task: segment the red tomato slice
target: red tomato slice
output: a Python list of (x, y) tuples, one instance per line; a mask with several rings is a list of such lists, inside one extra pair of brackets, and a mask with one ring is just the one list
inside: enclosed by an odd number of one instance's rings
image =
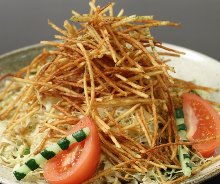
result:
[[(213, 137), (217, 135), (220, 135), (220, 116), (210, 104), (209, 102), (194, 94), (190, 93), (186, 93), (182, 95), (183, 101), (183, 105), (184, 117), (187, 128), (187, 136), (190, 142), (191, 141), (200, 140)], [(208, 157), (212, 156), (215, 151), (215, 150), (220, 144), (220, 140), (215, 140), (211, 141), (208, 141), (204, 143), (198, 144), (193, 145), (193, 146), (202, 156), (207, 158)]]
[(49, 183), (54, 184), (79, 184), (88, 179), (92, 177), (98, 165), (100, 158), (100, 144), (97, 129), (95, 125), (88, 117), (84, 117), (70, 132), (71, 133), (75, 132), (87, 126), (90, 128), (90, 135), (86, 139), (86, 140), (80, 143), (73, 144), (68, 150), (63, 151), (53, 158), (46, 163), (43, 170), (43, 174), (45, 178)]

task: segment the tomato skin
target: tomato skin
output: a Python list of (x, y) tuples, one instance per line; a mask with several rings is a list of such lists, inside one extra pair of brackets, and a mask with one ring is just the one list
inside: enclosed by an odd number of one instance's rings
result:
[[(209, 138), (215, 137), (216, 135), (220, 135), (220, 117), (219, 115), (211, 105), (209, 102), (203, 99), (197, 95), (190, 93), (186, 93), (182, 95), (183, 103), (183, 105), (184, 117), (187, 128), (187, 136), (189, 140), (190, 141), (203, 140)], [(211, 156), (214, 154), (215, 150), (220, 144), (220, 140), (211, 140), (213, 141), (208, 141), (206, 142), (193, 145), (193, 148), (197, 150), (202, 156), (206, 158)]]
[[(77, 125), (77, 126), (72, 129), (70, 133), (76, 132), (77, 131), (87, 126), (90, 128), (90, 134), (86, 139), (85, 141), (81, 143), (77, 143), (71, 146), (67, 151), (63, 151), (53, 158), (51, 160), (47, 161), (46, 165), (44, 166), (43, 173), (45, 178), (49, 183), (54, 184), (79, 184), (88, 179), (92, 177), (92, 176), (95, 172), (99, 162), (101, 153), (100, 150), (100, 143), (98, 134), (97, 129), (95, 125), (88, 117), (84, 117)], [(81, 145), (82, 149), (76, 161), (72, 167), (60, 171), (60, 168), (62, 168), (61, 163), (62, 165), (62, 159), (68, 157), (68, 156), (77, 144)]]

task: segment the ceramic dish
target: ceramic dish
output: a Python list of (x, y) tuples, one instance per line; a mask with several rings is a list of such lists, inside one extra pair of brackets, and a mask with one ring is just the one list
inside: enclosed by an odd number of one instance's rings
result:
[[(215, 87), (220, 89), (220, 62), (207, 56), (195, 51), (174, 45), (170, 44), (165, 44), (170, 47), (187, 53), (180, 58), (172, 58), (172, 60), (169, 64), (175, 67), (176, 73), (171, 75), (174, 75), (175, 77), (187, 80), (194, 81), (205, 86)], [(43, 49), (42, 45), (38, 44), (20, 49), (0, 56), (0, 69), (1, 75), (9, 72), (13, 72), (26, 65)], [(187, 180), (181, 183), (184, 184), (188, 184), (199, 183), (212, 177), (220, 173), (220, 161), (215, 163), (203, 170), (199, 173)], [(0, 183), (5, 184), (28, 183), (26, 182), (16, 182), (10, 170), (0, 166)], [(220, 102), (220, 92), (218, 93), (212, 94), (211, 99)]]

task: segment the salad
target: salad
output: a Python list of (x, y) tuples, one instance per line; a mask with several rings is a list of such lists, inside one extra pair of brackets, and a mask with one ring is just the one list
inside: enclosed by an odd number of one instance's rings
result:
[(49, 23), (59, 34), (54, 37), (59, 41), (42, 41), (45, 45), (50, 45), (51, 49), (45, 49), (25, 67), (13, 74), (7, 74), (0, 77), (0, 119), (1, 127), (0, 150), (0, 164), (12, 170), (15, 180), (36, 183), (66, 184), (71, 183), (132, 183), (178, 183), (190, 177), (220, 158), (214, 156), (216, 148), (220, 145), (220, 126), (219, 103), (208, 100), (207, 96), (218, 89), (198, 85), (192, 82), (186, 81), (172, 77), (169, 72), (175, 72), (173, 68), (167, 64), (168, 60), (166, 56), (179, 57), (185, 53), (166, 47), (151, 34), (151, 28), (162, 26), (179, 26), (179, 24), (168, 21), (155, 20), (153, 16), (123, 16), (123, 9), (115, 16), (113, 9), (114, 3), (110, 3), (103, 7), (97, 6), (94, 0), (89, 2), (90, 8), (89, 14), (80, 14), (75, 11), (69, 21), (64, 21), (64, 29), (60, 28), (49, 21)]

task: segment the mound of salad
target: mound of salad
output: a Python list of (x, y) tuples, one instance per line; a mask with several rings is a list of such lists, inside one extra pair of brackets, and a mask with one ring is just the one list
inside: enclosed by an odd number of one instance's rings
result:
[(0, 164), (13, 170), (15, 180), (37, 183), (66, 184), (94, 183), (101, 184), (112, 183), (117, 184), (128, 183), (132, 184), (167, 183), (178, 183), (188, 178), (220, 158), (213, 156), (216, 149), (220, 144), (220, 126), (219, 103), (207, 100), (205, 96), (217, 90), (172, 77), (169, 72), (176, 72), (167, 64), (168, 60), (166, 56), (179, 57), (185, 53), (166, 47), (151, 35), (151, 28), (162, 26), (179, 26), (179, 24), (168, 21), (155, 20), (153, 16), (124, 16), (124, 9), (115, 15), (113, 9), (114, 3), (110, 3), (101, 8), (93, 0), (89, 2), (90, 12), (82, 15), (75, 11), (69, 21), (64, 20), (64, 28), (59, 28), (51, 22), (48, 23), (59, 33), (55, 37), (56, 41), (41, 41), (45, 44), (50, 45), (50, 49), (45, 49), (25, 67), (12, 74), (7, 74), (0, 77), (1, 86), (0, 91), (0, 122), (1, 126), (0, 147)]

